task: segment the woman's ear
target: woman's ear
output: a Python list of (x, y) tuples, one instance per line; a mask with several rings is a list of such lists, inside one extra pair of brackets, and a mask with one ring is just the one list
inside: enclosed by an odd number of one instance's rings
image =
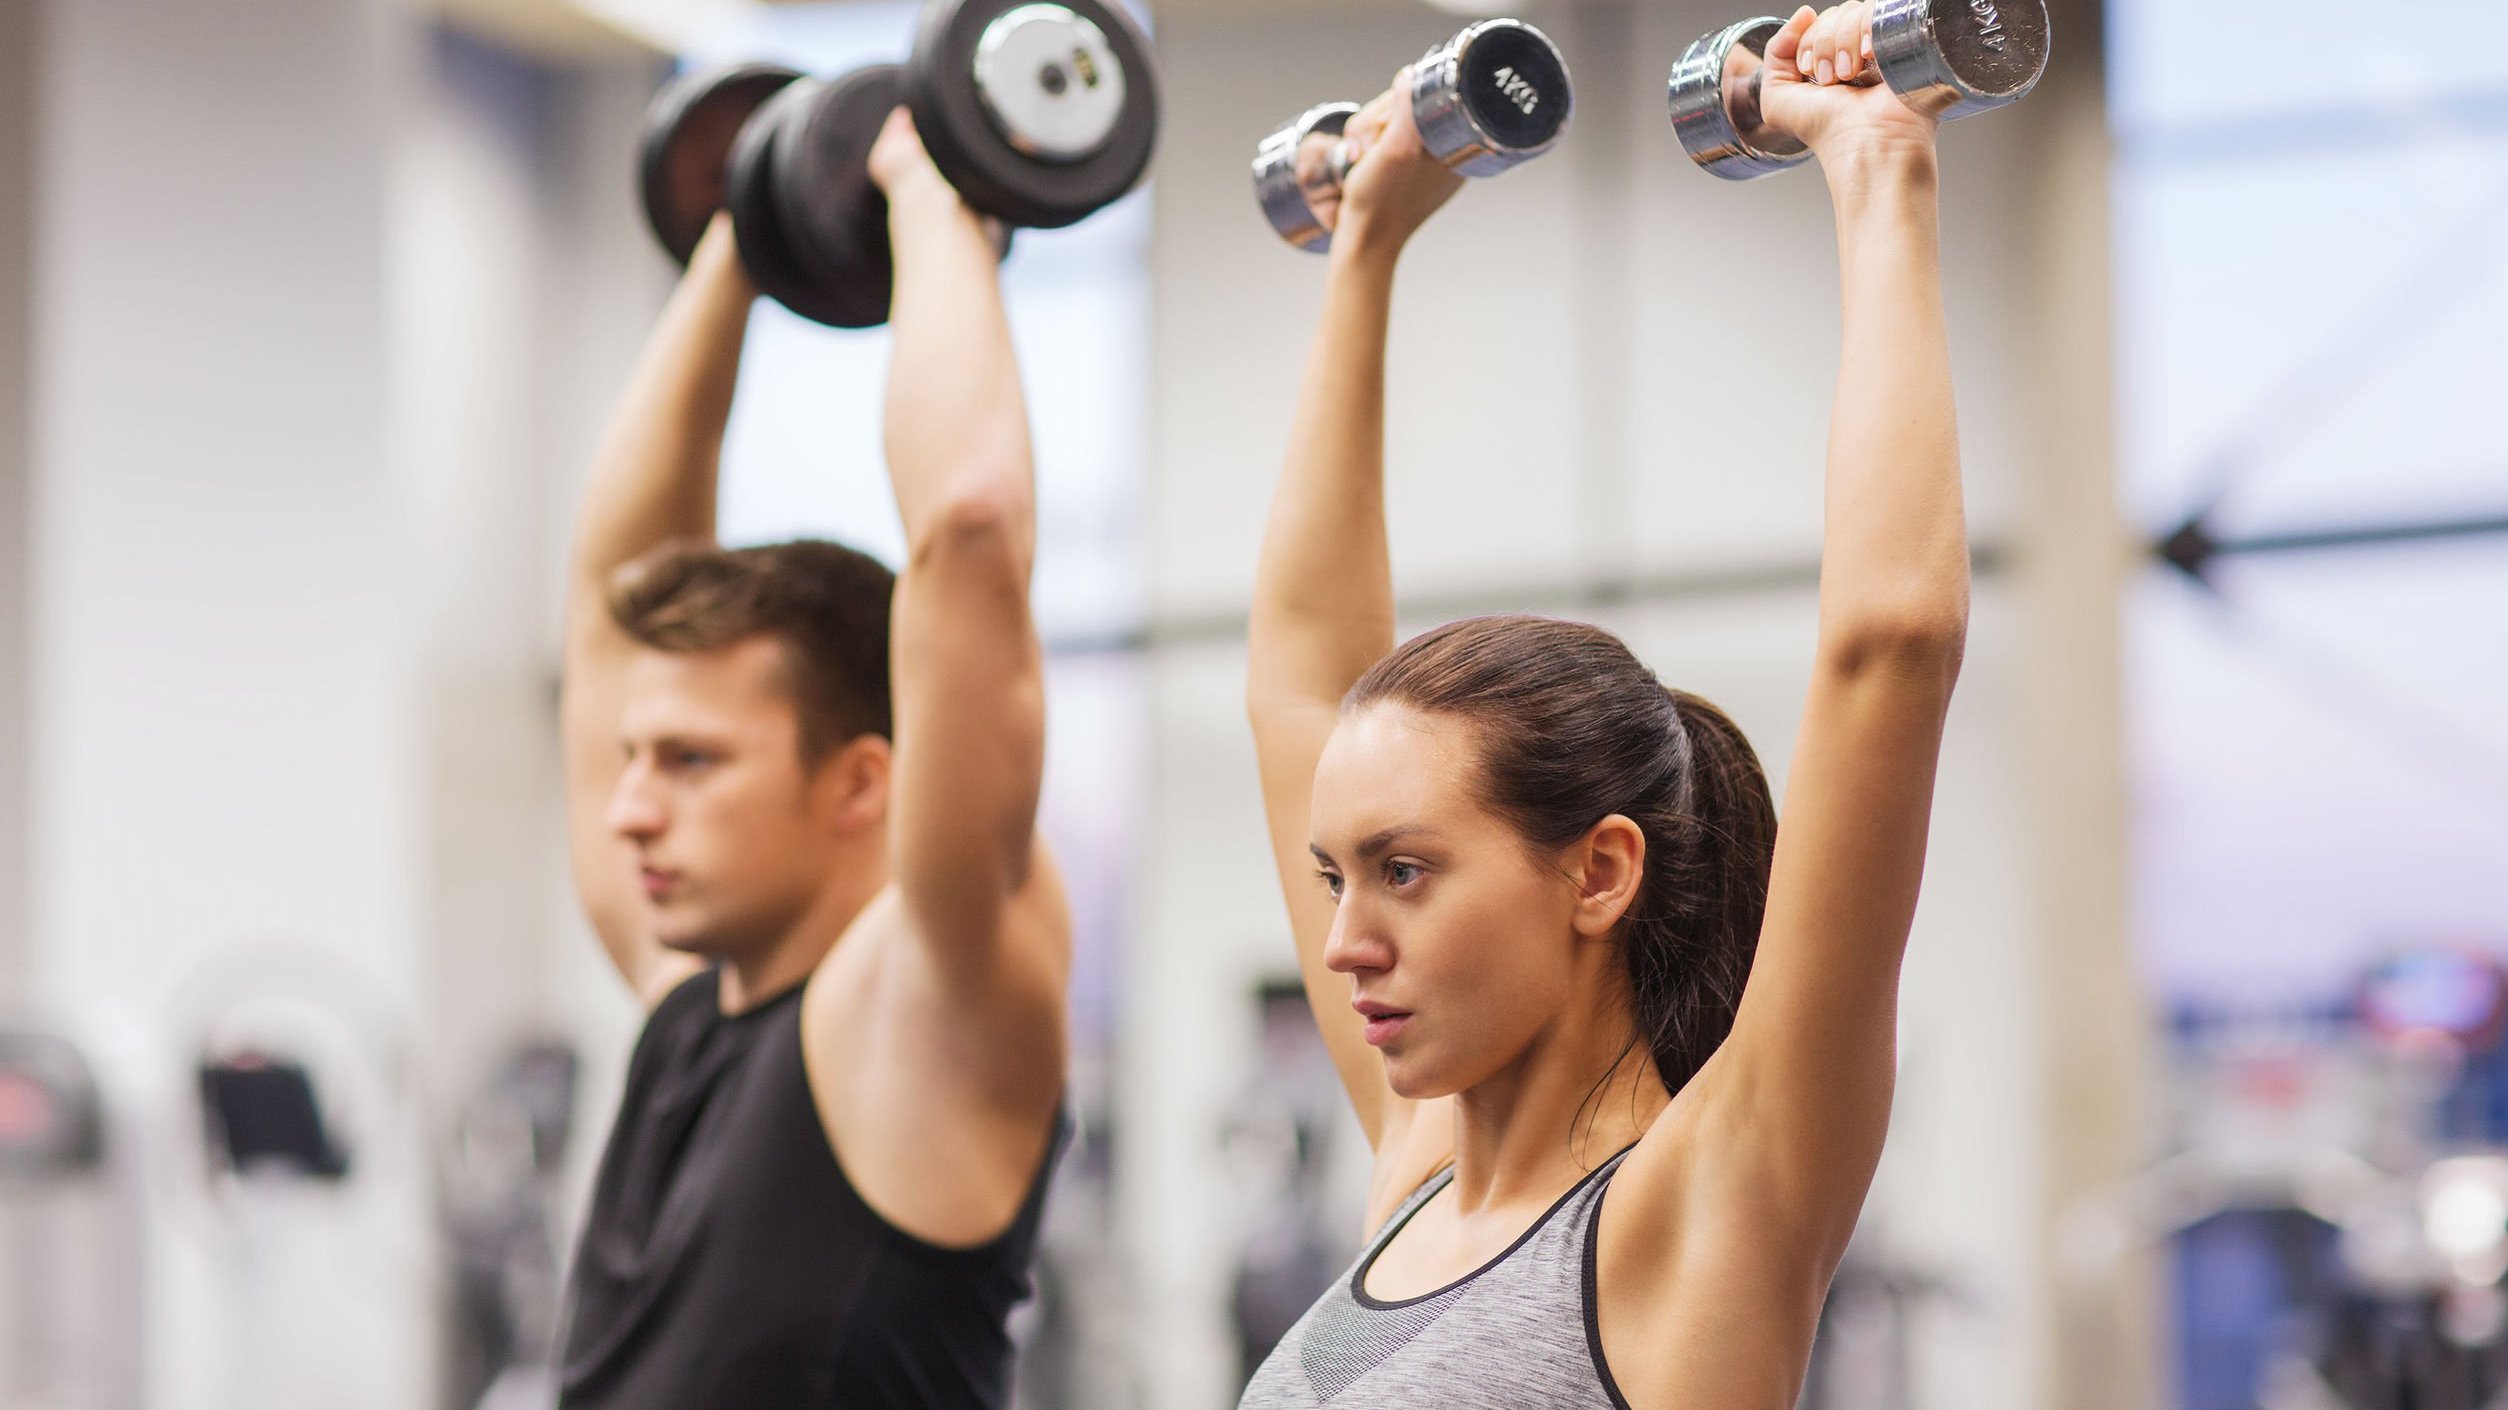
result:
[(1628, 817), (1614, 813), (1597, 823), (1575, 847), (1571, 872), (1578, 889), (1573, 922), (1579, 934), (1597, 938), (1612, 932), (1635, 901), (1642, 885), (1647, 845), (1642, 829)]
[(865, 733), (845, 742), (821, 761), (811, 781), (813, 811), (835, 832), (850, 832), (885, 825), (892, 757), (892, 743), (880, 735)]

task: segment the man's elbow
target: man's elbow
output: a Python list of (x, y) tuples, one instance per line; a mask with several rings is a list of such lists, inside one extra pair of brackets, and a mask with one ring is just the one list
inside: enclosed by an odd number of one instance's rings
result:
[(917, 529), (908, 546), (911, 559), (918, 564), (995, 560), (1022, 565), (1032, 550), (1034, 532), (1033, 495), (1022, 485), (1005, 477), (992, 477), (951, 489)]

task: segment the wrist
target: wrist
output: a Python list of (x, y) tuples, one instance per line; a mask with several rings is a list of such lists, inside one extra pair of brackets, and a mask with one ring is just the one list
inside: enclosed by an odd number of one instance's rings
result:
[(1855, 206), (1913, 198), (1930, 201), (1938, 185), (1938, 160), (1931, 140), (1897, 135), (1878, 136), (1860, 135), (1826, 144), (1816, 152), (1836, 204), (1842, 211)]
[(1389, 276), (1399, 260), (1411, 232), (1390, 230), (1366, 220), (1345, 218), (1334, 231), (1330, 257), (1335, 265)]
[(730, 216), (719, 212), (688, 260), (686, 279), (714, 290), (745, 299), (755, 298), (758, 292), (742, 261)]
[(892, 223), (901, 221), (912, 224), (961, 218), (972, 222), (975, 218), (958, 193), (937, 171), (927, 169), (910, 175), (885, 192), (890, 208)]

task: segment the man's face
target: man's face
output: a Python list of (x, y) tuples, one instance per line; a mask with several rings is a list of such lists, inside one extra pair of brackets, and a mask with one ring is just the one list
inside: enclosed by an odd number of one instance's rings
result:
[(799, 723), (780, 642), (760, 636), (711, 653), (639, 650), (627, 669), (622, 739), (626, 763), (609, 808), (608, 826), (630, 846), (659, 942), (675, 950), (723, 960), (761, 953), (791, 931), (830, 881), (843, 835), (863, 823), (860, 796), (839, 785), (847, 750), (834, 750), (815, 767), (804, 767), (799, 750)]

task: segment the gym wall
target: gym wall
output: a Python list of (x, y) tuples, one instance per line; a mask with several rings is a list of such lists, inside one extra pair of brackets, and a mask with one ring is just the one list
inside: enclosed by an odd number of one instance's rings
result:
[(22, 1000), (31, 961), (28, 906), (27, 715), (31, 452), (30, 406), (33, 293), (32, 233), (37, 103), (37, 6), (30, 2), (0, 5), (0, 1009)]

